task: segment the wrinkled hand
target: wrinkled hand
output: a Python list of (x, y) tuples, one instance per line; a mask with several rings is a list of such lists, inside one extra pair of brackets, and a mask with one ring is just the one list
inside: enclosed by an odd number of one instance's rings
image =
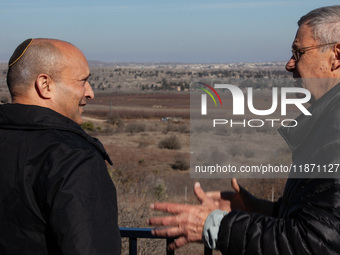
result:
[(166, 228), (159, 229), (155, 229), (151, 232), (156, 236), (169, 237), (173, 237), (177, 238), (174, 243), (169, 244), (169, 248), (173, 250), (190, 242), (195, 242), (202, 241), (202, 234), (205, 221), (210, 213), (218, 208), (213, 200), (206, 195), (199, 183), (195, 183), (194, 188), (195, 195), (201, 203), (200, 205), (191, 205), (168, 203), (157, 203), (150, 205), (151, 209), (172, 214), (172, 216), (155, 217), (148, 220), (149, 225), (166, 226)]

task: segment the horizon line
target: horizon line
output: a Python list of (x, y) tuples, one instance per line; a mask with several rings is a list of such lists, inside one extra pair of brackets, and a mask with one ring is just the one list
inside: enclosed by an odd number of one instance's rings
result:
[[(223, 62), (192, 62), (172, 61), (110, 61), (95, 60), (89, 59), (87, 60), (90, 64), (90, 62), (95, 62), (105, 64), (184, 64), (191, 65), (200, 64), (204, 65), (215, 64), (241, 64), (270, 63), (284, 63), (288, 62), (283, 60), (281, 61), (243, 61)], [(8, 61), (4, 60), (0, 60), (0, 64), (8, 64)]]

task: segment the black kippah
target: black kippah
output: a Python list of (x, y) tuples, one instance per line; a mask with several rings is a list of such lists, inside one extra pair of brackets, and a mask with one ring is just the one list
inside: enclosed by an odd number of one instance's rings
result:
[(9, 61), (8, 66), (9, 67), (13, 66), (24, 54), (29, 46), (30, 46), (33, 40), (34, 39), (28, 39), (23, 42), (16, 48)]

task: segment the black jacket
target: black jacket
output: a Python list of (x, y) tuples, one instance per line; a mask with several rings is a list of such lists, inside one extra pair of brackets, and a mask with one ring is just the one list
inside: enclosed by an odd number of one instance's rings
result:
[(88, 135), (75, 123), (69, 119), (49, 109), (36, 106), (31, 106), (16, 104), (0, 105), (0, 234), (0, 254), (19, 255), (31, 255), (72, 254), (91, 255), (120, 254), (121, 242), (117, 221), (118, 213), (116, 195), (116, 190), (108, 174), (104, 159), (111, 162), (101, 143)]
[[(281, 254), (288, 255), (293, 254), (340, 255), (340, 180), (336, 177), (340, 176), (340, 166), (336, 173), (328, 173), (329, 179), (326, 174), (319, 178), (306, 178), (309, 174), (291, 176), (287, 181), (283, 196), (275, 205), (272, 217), (254, 213), (250, 214), (239, 211), (232, 211), (223, 218), (219, 231), (217, 247), (225, 254), (235, 255), (240, 254), (266, 254), (270, 255)], [(289, 145), (293, 152), (293, 163), (297, 166), (308, 164), (311, 168), (313, 163), (320, 166), (333, 164), (334, 169), (340, 162), (340, 85), (337, 85), (308, 109), (313, 116), (306, 116), (302, 115), (297, 118), (298, 127), (280, 128), (280, 132)], [(299, 179), (294, 177), (304, 177)]]

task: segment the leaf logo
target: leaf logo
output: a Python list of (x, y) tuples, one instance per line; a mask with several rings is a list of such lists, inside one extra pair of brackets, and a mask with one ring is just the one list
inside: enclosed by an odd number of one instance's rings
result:
[[(208, 114), (207, 113), (207, 103), (206, 94), (202, 94), (201, 114), (204, 115)], [(202, 85), (211, 90), (217, 97), (222, 107), (222, 102), (220, 97), (219, 95), (214, 88), (209, 85), (205, 83), (199, 82), (197, 82), (197, 83)], [(217, 103), (214, 96), (213, 95), (210, 91), (204, 88), (200, 88), (200, 89), (208, 94), (213, 100), (215, 104), (216, 107), (217, 105)]]

